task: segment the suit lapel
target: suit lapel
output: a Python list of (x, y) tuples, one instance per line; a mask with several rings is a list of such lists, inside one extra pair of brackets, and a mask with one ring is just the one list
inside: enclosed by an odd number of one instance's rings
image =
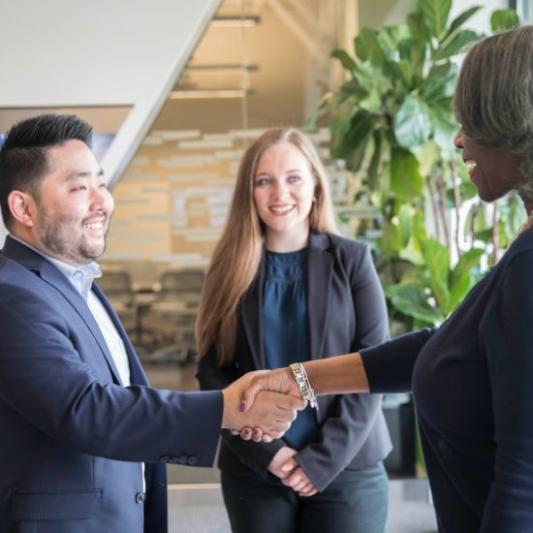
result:
[(124, 344), (128, 358), (131, 375), (131, 383), (139, 385), (148, 385), (148, 380), (133, 346), (117, 314), (101, 290), (96, 283), (93, 283), (92, 288), (93, 291), (99, 299), (112, 321)]
[(264, 281), (264, 268), (265, 258), (263, 252), (258, 274), (254, 280), (251, 287), (244, 295), (241, 304), (241, 317), (247, 338), (255, 368), (260, 369), (265, 368), (265, 360), (263, 347), (262, 328), (261, 314), (262, 300), (262, 289)]
[(7, 256), (35, 273), (45, 282), (56, 290), (59, 297), (63, 299), (80, 317), (84, 322), (99, 346), (103, 354), (109, 368), (115, 380), (122, 385), (116, 366), (98, 325), (97, 324), (86, 302), (69, 281), (55, 266), (39, 254), (15, 240), (7, 237), (3, 252)]
[(328, 251), (330, 244), (329, 237), (324, 234), (319, 234), (311, 233), (309, 240), (308, 267), (308, 281), (307, 292), (308, 300), (307, 304), (308, 310), (310, 347), (312, 359), (319, 358), (324, 355), (323, 350), (324, 339), (329, 317), (329, 304), (332, 279), (333, 261), (331, 253)]

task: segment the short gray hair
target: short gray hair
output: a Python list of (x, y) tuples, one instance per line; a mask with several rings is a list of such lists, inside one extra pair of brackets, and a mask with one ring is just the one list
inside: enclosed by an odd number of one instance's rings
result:
[(466, 56), (460, 72), (454, 99), (455, 115), (465, 134), (478, 145), (508, 149), (522, 157), (524, 161), (520, 170), (524, 178), (518, 189), (528, 197), (533, 197), (533, 26), (523, 26), (486, 38), (472, 47)]

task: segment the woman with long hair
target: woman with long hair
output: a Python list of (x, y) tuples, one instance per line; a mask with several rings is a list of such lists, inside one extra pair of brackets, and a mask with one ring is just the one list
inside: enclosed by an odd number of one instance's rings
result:
[[(336, 227), (326, 174), (311, 141), (297, 129), (269, 129), (247, 149), (242, 159), (227, 223), (212, 258), (205, 282), (196, 327), (199, 357), (198, 378), (203, 389), (220, 389), (250, 370), (272, 369), (348, 350), (357, 350), (385, 340), (387, 336), (387, 314), (382, 290), (367, 245), (340, 237)], [(380, 406), (381, 396), (368, 394), (319, 398), (317, 409), (310, 407), (300, 413), (282, 440), (260, 442), (257, 434), (247, 441), (228, 432), (223, 433), (219, 461), (224, 499), (234, 533), (310, 533), (314, 532), (357, 533), (381, 533), (385, 530), (388, 500), (388, 483), (382, 461), (392, 448)]]
[[(533, 26), (526, 26), (484, 39), (469, 51), (462, 66), (455, 93), (455, 113), (461, 127), (454, 141), (469, 169), (469, 174), (482, 200), (492, 202), (513, 190), (519, 193), (529, 218), (507, 251), (493, 269), (474, 287), (455, 311), (439, 328), (410, 333), (379, 346), (323, 361), (304, 362), (299, 372), (307, 374), (309, 384), (306, 395), (348, 392), (387, 392), (412, 389), (417, 409), (420, 432), (440, 533), (528, 533), (533, 531)], [(248, 407), (258, 390), (274, 390), (301, 396), (301, 391), (288, 368), (256, 378), (244, 399), (243, 409)]]

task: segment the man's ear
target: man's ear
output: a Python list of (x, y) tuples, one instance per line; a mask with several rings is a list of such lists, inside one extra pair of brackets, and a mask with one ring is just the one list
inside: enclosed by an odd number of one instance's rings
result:
[(27, 228), (32, 228), (34, 224), (35, 206), (35, 201), (29, 193), (17, 190), (12, 190), (8, 196), (8, 204), (12, 216), (16, 222)]

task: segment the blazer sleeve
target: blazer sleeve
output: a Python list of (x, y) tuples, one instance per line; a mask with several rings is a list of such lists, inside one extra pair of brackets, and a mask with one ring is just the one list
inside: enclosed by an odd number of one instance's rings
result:
[(414, 332), (405, 334), (382, 344), (360, 350), (371, 393), (386, 393), (407, 392), (411, 391), (413, 369), (419, 354), (425, 344), (437, 330), (436, 328), (428, 328)]
[[(276, 439), (269, 443), (258, 443), (251, 441), (245, 441), (239, 436), (234, 436), (229, 430), (222, 430), (221, 435), (223, 440), (233, 453), (239, 457), (242, 463), (262, 476), (266, 479), (268, 476), (268, 467), (272, 459), (279, 449), (287, 444), (281, 439)], [(216, 351), (213, 347), (199, 362), (196, 376), (202, 390), (220, 389), (225, 387), (242, 375), (234, 362), (222, 367), (217, 364), (216, 357)]]
[(88, 454), (132, 462), (171, 462), (179, 455), (195, 456), (198, 465), (212, 465), (215, 456), (222, 415), (222, 396), (220, 392), (200, 393), (184, 393), (158, 390), (144, 386), (124, 387), (98, 380), (91, 366), (85, 362), (80, 354), (83, 347), (74, 345), (70, 324), (44, 296), (13, 283), (3, 283), (0, 301), (0, 400), (31, 425), (62, 444)]
[[(322, 426), (318, 441), (302, 449), (295, 458), (318, 490), (323, 490), (345, 468), (357, 453), (366, 440), (380, 411), (381, 405), (381, 396), (370, 394), (337, 395), (331, 414)], [(357, 265), (350, 266), (348, 259), (345, 266), (349, 279), (351, 295), (356, 317), (356, 333), (352, 345), (355, 350), (381, 343), (388, 337), (388, 316), (383, 291), (372, 260), (369, 248), (366, 247)]]
[(526, 251), (512, 258), (504, 273), (503, 281), (494, 303), (488, 310), (480, 326), (480, 338), (486, 351), (494, 422), (495, 458), (494, 477), (483, 514), (481, 532), (486, 533), (530, 531), (533, 520), (533, 299), (533, 251)]

